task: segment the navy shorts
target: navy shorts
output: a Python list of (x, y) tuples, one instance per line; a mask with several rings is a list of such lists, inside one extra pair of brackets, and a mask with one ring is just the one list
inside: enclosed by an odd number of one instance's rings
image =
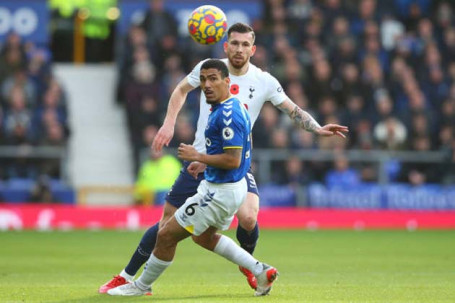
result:
[[(199, 174), (197, 179), (196, 179), (188, 173), (187, 168), (190, 162), (185, 161), (183, 166), (178, 177), (170, 190), (167, 194), (165, 200), (175, 207), (178, 208), (185, 203), (186, 200), (197, 193), (197, 189), (201, 181), (204, 180), (204, 173)], [(259, 196), (259, 194), (254, 177), (249, 171), (246, 177), (248, 189), (248, 192), (253, 193)]]

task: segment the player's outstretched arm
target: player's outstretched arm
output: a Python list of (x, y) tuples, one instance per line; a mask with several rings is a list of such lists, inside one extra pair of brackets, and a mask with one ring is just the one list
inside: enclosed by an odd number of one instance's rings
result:
[(159, 130), (153, 141), (152, 145), (152, 149), (156, 151), (161, 151), (164, 145), (168, 146), (173, 137), (174, 133), (174, 129), (177, 117), (185, 102), (188, 93), (195, 88), (189, 84), (185, 77), (176, 87), (173, 91), (170, 98), (168, 106), (167, 111), (163, 124)]
[(344, 132), (345, 133), (349, 132), (348, 127), (336, 124), (329, 124), (322, 126), (307, 112), (302, 109), (289, 99), (287, 99), (276, 107), (287, 114), (295, 124), (304, 129), (308, 131), (313, 132), (321, 136), (331, 136), (336, 135), (345, 138)]
[(242, 148), (235, 148), (225, 149), (224, 153), (220, 154), (210, 155), (198, 153), (193, 146), (181, 143), (178, 149), (178, 157), (183, 160), (190, 161), (197, 161), (213, 167), (229, 170), (235, 169), (239, 167), (241, 163), (242, 152)]

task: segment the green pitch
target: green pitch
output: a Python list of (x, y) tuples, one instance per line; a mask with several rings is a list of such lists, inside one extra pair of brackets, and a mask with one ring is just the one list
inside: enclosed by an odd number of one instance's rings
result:
[[(182, 242), (178, 250), (174, 263), (153, 286), (154, 295), (150, 297), (121, 298), (97, 294), (98, 287), (121, 270), (141, 237), (141, 232), (104, 231), (92, 232), (87, 231), (73, 232), (0, 232), (0, 302), (212, 302), (406, 302), (455, 302), (455, 231), (419, 231), (415, 232), (399, 231), (268, 231), (262, 230), (256, 254), (258, 258), (277, 267), (281, 274), (269, 297), (253, 298), (253, 291), (248, 287), (244, 278), (234, 265), (219, 257), (196, 246), (189, 239)], [(234, 232), (229, 232), (229, 236), (234, 236)]]

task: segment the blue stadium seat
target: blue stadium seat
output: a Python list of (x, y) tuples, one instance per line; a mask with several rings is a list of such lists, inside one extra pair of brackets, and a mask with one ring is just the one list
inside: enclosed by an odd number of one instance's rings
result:
[(56, 201), (66, 204), (74, 204), (76, 199), (75, 198), (76, 195), (74, 190), (63, 181), (59, 179), (50, 179), (49, 181), (49, 185), (52, 193)]
[(14, 189), (31, 190), (34, 185), (36, 181), (30, 178), (12, 178), (5, 182), (5, 187), (7, 188)]
[(2, 194), (4, 203), (5, 202), (9, 202), (13, 203), (18, 202), (27, 202), (30, 198), (30, 191), (25, 190), (21, 189), (8, 188), (4, 188)]
[(4, 202), (27, 202), (30, 198), (30, 192), (35, 182), (33, 179), (23, 178), (11, 178), (3, 184), (2, 197)]

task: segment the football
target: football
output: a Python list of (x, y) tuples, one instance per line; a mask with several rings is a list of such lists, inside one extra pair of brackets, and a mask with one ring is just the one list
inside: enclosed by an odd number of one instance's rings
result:
[(191, 14), (188, 21), (188, 28), (190, 36), (197, 42), (204, 45), (209, 45), (214, 44), (221, 40), (225, 34), (227, 29), (227, 20), (225, 15), (223, 11), (217, 7), (212, 5), (204, 5), (195, 9)]

